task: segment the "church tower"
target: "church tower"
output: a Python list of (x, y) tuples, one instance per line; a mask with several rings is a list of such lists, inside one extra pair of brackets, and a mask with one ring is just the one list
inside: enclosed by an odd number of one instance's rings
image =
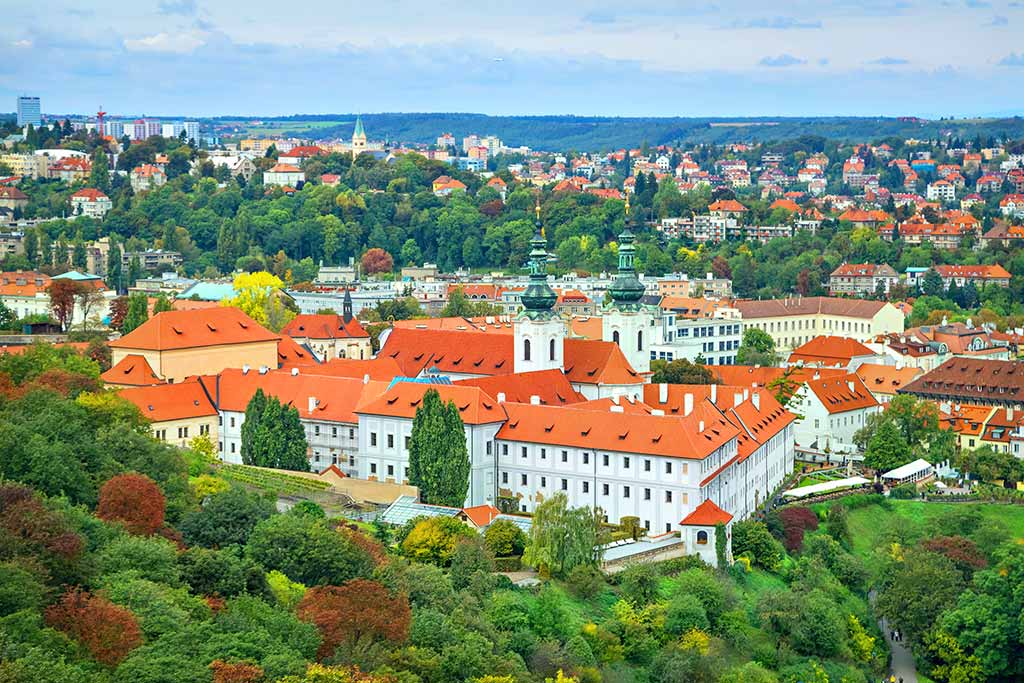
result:
[(618, 273), (609, 290), (612, 300), (603, 313), (602, 324), (602, 337), (604, 341), (611, 341), (617, 344), (636, 372), (645, 373), (650, 371), (650, 347), (654, 331), (651, 314), (641, 302), (645, 289), (636, 276), (634, 262), (635, 252), (631, 222), (629, 198), (627, 193), (625, 209), (625, 224), (623, 232), (619, 235), (618, 254), (619, 259)]
[(514, 337), (514, 360), (513, 369), (516, 373), (550, 369), (563, 367), (565, 326), (553, 309), (558, 297), (547, 283), (546, 266), (548, 258), (546, 237), (542, 234), (539, 199), (536, 206), (536, 232), (531, 242), (530, 263), (530, 281), (521, 298), (524, 309), (516, 321)]
[(352, 138), (352, 145), (351, 147), (353, 160), (367, 150), (367, 138), (361, 118), (358, 114)]

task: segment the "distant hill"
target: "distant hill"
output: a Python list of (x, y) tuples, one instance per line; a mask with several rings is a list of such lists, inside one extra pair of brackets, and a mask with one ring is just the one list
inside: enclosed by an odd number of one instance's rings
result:
[[(678, 142), (699, 143), (758, 142), (786, 140), (809, 135), (844, 141), (874, 140), (890, 136), (932, 139), (947, 133), (969, 139), (992, 136), (1024, 138), (1024, 118), (933, 120), (907, 119), (887, 117), (818, 117), (694, 118), (539, 116), (492, 116), (468, 113), (383, 113), (361, 115), (370, 138), (432, 144), (440, 133), (450, 132), (459, 140), (467, 134), (496, 135), (510, 146), (526, 145), (534, 149), (602, 151), (647, 143), (653, 145)], [(351, 136), (355, 114), (303, 115), (260, 119), (265, 123), (273, 122), (276, 133), (323, 139)], [(212, 120), (218, 123), (241, 122), (240, 117), (221, 117)], [(320, 122), (314, 128), (308, 122)]]

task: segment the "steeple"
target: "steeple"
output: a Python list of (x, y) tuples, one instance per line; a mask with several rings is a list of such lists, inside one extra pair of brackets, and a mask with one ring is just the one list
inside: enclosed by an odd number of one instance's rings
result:
[(357, 118), (353, 134), (353, 138), (366, 138), (364, 127), (361, 119), (361, 115), (357, 115)]
[(546, 266), (548, 255), (546, 249), (547, 243), (542, 230), (542, 224), (540, 218), (540, 203), (538, 198), (535, 208), (536, 218), (536, 228), (534, 236), (531, 240), (531, 248), (529, 265), (530, 273), (530, 281), (521, 298), (525, 310), (523, 315), (533, 320), (547, 319), (554, 316), (553, 307), (557, 300), (557, 296), (547, 283)]
[(346, 325), (353, 319), (353, 304), (351, 296), (350, 289), (346, 286), (343, 299), (343, 320)]
[(612, 307), (621, 310), (638, 310), (640, 306), (640, 300), (644, 293), (644, 286), (636, 276), (634, 263), (635, 253), (633, 242), (634, 237), (631, 228), (632, 218), (630, 208), (629, 196), (627, 193), (625, 207), (625, 222), (623, 231), (619, 234), (618, 256), (619, 254), (618, 274), (608, 291), (613, 299)]
[(367, 138), (360, 115), (357, 115), (357, 119), (355, 125), (352, 137), (352, 143), (351, 147), (353, 159), (363, 152), (367, 151)]

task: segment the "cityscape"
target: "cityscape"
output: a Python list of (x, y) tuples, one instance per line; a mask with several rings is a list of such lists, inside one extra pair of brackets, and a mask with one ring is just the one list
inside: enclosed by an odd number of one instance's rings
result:
[[(207, 88), (170, 93), (186, 76), (148, 77), (100, 65), (118, 49), (79, 46), (81, 83), (73, 85), (62, 63), (48, 82), (17, 58), (0, 103), (0, 681), (14, 683), (917, 683), (1024, 681), (1024, 142), (1022, 54), (1011, 50), (1016, 4), (966, 3), (965, 7), (781, 8), (793, 17), (659, 9), (540, 9), (548, 28), (533, 38), (520, 8), (467, 8), (450, 35), (494, 37), (493, 56), (465, 71), (465, 84), (504, 68), (505, 77), (477, 83), (474, 113), (441, 113), (463, 95), (440, 64), (481, 50), (474, 40), (427, 58), (404, 42), (415, 21), (389, 17), (390, 48), (350, 43), (323, 62), (312, 46), (337, 20), (308, 21), (308, 8), (266, 10), (310, 54), (281, 63), (323, 68), (324, 91), (303, 98), (238, 71), (236, 109)], [(280, 54), (278, 42), (242, 43), (225, 9), (184, 1), (130, 9), (117, 19), (122, 49), (169, 68), (206, 55), (214, 84), (232, 60)], [(626, 101), (544, 101), (555, 68), (563, 68), (572, 95), (617, 35), (649, 43), (636, 65), (663, 59), (659, 23), (672, 19), (695, 47), (720, 34), (722, 55), (695, 54), (691, 72), (666, 61), (664, 101), (643, 77), (622, 84)], [(843, 18), (891, 37), (890, 20), (915, 41), (984, 13), (981, 25), (963, 29), (983, 61), (908, 87), (904, 69), (937, 59), (931, 47), (845, 66), (846, 50), (825, 51)], [(792, 111), (758, 92), (789, 68), (794, 89), (841, 73), (854, 93), (876, 84), (867, 108), (812, 92)], [(756, 83), (743, 107), (707, 86), (726, 108), (677, 104), (676, 79), (696, 79), (706, 69)], [(345, 60), (395, 75), (377, 89), (407, 90), (407, 99), (351, 88), (342, 106), (327, 86)], [(942, 115), (928, 99), (986, 79), (991, 68), (1007, 72), (1002, 100), (967, 96)], [(66, 51), (18, 10), (8, 50)], [(744, 67), (733, 52), (752, 33), (776, 38)], [(511, 105), (524, 65), (537, 69), (537, 98)], [(374, 38), (380, 9), (358, 8), (350, 22)], [(68, 10), (87, 28), (108, 10)], [(103, 80), (107, 108), (81, 91)]]

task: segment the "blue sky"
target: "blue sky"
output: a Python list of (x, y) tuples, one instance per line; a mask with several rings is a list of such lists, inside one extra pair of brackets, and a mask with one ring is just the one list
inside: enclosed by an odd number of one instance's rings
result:
[(822, 0), (775, 3), (742, 0), (587, 2), (409, 0), (268, 2), (246, 0), (142, 0), (114, 4), (44, 0), (7, 6), (0, 32), (0, 108), (12, 111), (16, 94), (41, 95), (45, 112), (92, 112), (100, 104), (113, 115), (282, 115), (300, 113), (407, 111), (461, 111), (494, 114), (546, 114), (694, 116), (883, 115), (959, 116), (1024, 114), (1024, 0)]

